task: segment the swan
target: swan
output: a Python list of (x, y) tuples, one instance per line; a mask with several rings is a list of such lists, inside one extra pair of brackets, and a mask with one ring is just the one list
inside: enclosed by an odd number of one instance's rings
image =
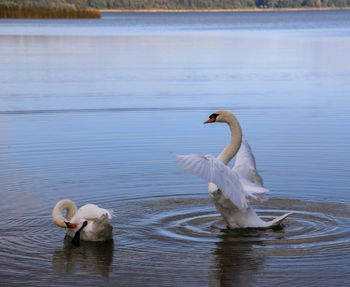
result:
[[(258, 216), (249, 203), (249, 199), (259, 199), (269, 190), (263, 187), (263, 181), (256, 169), (255, 159), (251, 149), (247, 141), (242, 135), (241, 127), (237, 119), (230, 111), (223, 110), (219, 110), (209, 116), (209, 120), (205, 121), (204, 124), (219, 122), (228, 124), (231, 131), (231, 138), (229, 143), (216, 159), (211, 155), (201, 155), (197, 154), (181, 155), (176, 156), (177, 161), (183, 170), (208, 181), (208, 191), (219, 213), (221, 213), (229, 228), (271, 228), (279, 225), (287, 217), (292, 213), (287, 213), (270, 221), (264, 221)], [(227, 165), (236, 154), (236, 162), (231, 170)]]
[[(108, 210), (99, 207), (93, 204), (87, 204), (78, 209), (72, 201), (68, 199), (63, 199), (58, 202), (53, 209), (52, 216), (54, 223), (58, 226), (66, 229), (66, 234), (73, 238), (72, 243), (76, 245), (80, 245), (80, 240), (91, 241), (104, 241), (112, 239), (112, 227), (110, 222), (112, 217), (112, 212)], [(63, 212), (66, 208), (67, 212), (64, 218)]]

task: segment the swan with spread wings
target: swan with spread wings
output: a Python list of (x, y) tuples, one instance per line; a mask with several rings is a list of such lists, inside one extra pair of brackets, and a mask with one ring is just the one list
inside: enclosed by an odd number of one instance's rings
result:
[[(249, 144), (243, 136), (239, 122), (231, 112), (224, 110), (220, 110), (210, 115), (209, 119), (205, 123), (223, 122), (229, 125), (231, 132), (231, 137), (230, 142), (217, 158), (210, 155), (203, 156), (198, 154), (180, 155), (176, 156), (178, 162), (183, 170), (208, 181), (208, 191), (214, 202), (217, 209), (221, 214), (230, 228), (269, 228), (280, 225), (283, 220), (292, 213), (287, 213), (270, 221), (264, 221), (258, 216), (249, 203), (249, 199), (258, 199), (262, 195), (268, 191), (263, 185), (262, 179), (256, 169), (255, 159)], [(231, 170), (227, 165), (236, 154), (236, 162)]]

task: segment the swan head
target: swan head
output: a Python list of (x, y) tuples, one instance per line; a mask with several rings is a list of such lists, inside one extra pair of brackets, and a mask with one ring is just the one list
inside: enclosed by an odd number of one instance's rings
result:
[(66, 228), (71, 230), (75, 232), (80, 229), (86, 228), (85, 227), (88, 223), (88, 221), (86, 219), (82, 218), (75, 219), (77, 218), (75, 218), (74, 217), (72, 221), (65, 221)]
[(73, 229), (77, 228), (78, 226), (79, 225), (66, 221), (64, 221), (64, 222), (66, 226), (66, 228)]
[(234, 117), (232, 113), (230, 111), (224, 110), (218, 110), (210, 115), (208, 120), (203, 123), (205, 124), (209, 123), (220, 122), (229, 123), (232, 118)]
[(64, 222), (66, 225), (67, 230), (67, 234), (69, 234), (69, 236), (73, 237), (72, 241), (73, 245), (78, 246), (80, 245), (80, 234), (85, 227), (87, 226), (88, 222), (87, 220), (80, 219), (79, 222), (75, 223), (67, 222), (69, 221), (64, 221)]

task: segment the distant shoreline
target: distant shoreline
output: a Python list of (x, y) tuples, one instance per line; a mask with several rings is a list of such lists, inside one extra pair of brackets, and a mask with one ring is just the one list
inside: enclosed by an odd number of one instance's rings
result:
[(313, 7), (301, 7), (297, 8), (253, 8), (231, 9), (99, 9), (100, 12), (133, 12), (131, 13), (138, 12), (151, 12), (149, 13), (156, 12), (257, 12), (280, 11), (316, 11), (339, 10), (350, 10), (350, 7), (319, 7), (321, 8)]

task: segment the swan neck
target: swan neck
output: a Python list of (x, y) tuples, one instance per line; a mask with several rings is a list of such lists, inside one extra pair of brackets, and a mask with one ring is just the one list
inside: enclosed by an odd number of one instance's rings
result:
[[(77, 210), (77, 208), (75, 204), (70, 200), (66, 199), (59, 201), (55, 206), (52, 212), (52, 217), (55, 224), (60, 227), (65, 228), (66, 226), (65, 221), (70, 221), (72, 217), (73, 217)], [(63, 212), (65, 209), (67, 210), (65, 218), (63, 215)]]
[(229, 125), (231, 134), (230, 142), (229, 143), (223, 151), (219, 154), (218, 159), (227, 165), (237, 153), (241, 145), (242, 139), (242, 133), (240, 125), (238, 121), (235, 116), (232, 114), (230, 116), (225, 122)]

